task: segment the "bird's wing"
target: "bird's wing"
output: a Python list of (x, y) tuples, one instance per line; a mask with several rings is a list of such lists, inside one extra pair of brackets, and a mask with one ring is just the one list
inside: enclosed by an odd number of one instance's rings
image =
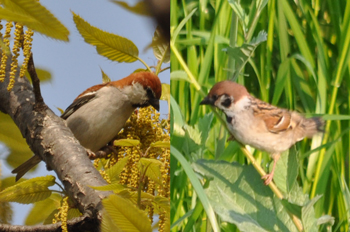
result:
[(291, 127), (291, 112), (285, 109), (281, 109), (277, 107), (271, 105), (258, 99), (254, 99), (255, 104), (252, 104), (254, 116), (263, 120), (265, 124), (267, 129), (272, 133), (277, 133), (285, 131), (289, 129), (293, 129)]
[(88, 102), (93, 100), (96, 95), (96, 92), (91, 92), (93, 93), (86, 94), (75, 99), (73, 103), (69, 106), (67, 108), (63, 114), (62, 113), (61, 118), (65, 119), (65, 120), (77, 110), (82, 106)]

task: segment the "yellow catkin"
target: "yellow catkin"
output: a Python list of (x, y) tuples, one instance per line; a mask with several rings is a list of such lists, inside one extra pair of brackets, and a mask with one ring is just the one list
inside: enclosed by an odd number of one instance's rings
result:
[(109, 177), (105, 171), (103, 170), (99, 170), (99, 171), (101, 175), (106, 181), (109, 185), (111, 182), (110, 178)]
[(33, 40), (32, 37), (34, 34), (34, 32), (30, 29), (28, 28), (24, 35), (23, 47), (23, 51), (24, 59), (20, 72), (20, 76), (21, 78), (24, 76), (26, 69), (27, 71), (28, 63), (31, 53), (32, 43)]
[(64, 197), (66, 198), (63, 198), (62, 206), (59, 208), (61, 208), (60, 212), (61, 212), (60, 218), (62, 225), (61, 224), (62, 232), (68, 232), (67, 222), (68, 218), (68, 212), (69, 208), (68, 201), (68, 197)]
[[(118, 153), (115, 157), (116, 162), (121, 159), (127, 156), (131, 156), (123, 171), (119, 176), (121, 184), (126, 185), (132, 189), (137, 189), (139, 184), (140, 172), (138, 163), (141, 157), (140, 150), (143, 155), (150, 146), (150, 144), (159, 141), (170, 141), (170, 128), (169, 121), (164, 119), (160, 120), (160, 115), (152, 106), (135, 111), (126, 123), (123, 130), (119, 134), (117, 139), (136, 139), (140, 141), (139, 147), (115, 147)], [(166, 148), (152, 148), (148, 150), (146, 158), (152, 158), (160, 161), (164, 164), (161, 168), (162, 184), (160, 185), (149, 179), (143, 182), (143, 191), (156, 196), (156, 195), (169, 198), (170, 194), (170, 149)], [(170, 212), (164, 212), (160, 209), (156, 211), (159, 212), (159, 231), (163, 231), (164, 226)], [(146, 206), (150, 220), (153, 221), (154, 208), (151, 204), (142, 205), (143, 209)], [(110, 162), (112, 166), (115, 163)]]
[[(5, 80), (6, 68), (7, 61), (8, 57), (7, 58), (6, 52), (2, 51), (1, 61), (0, 70), (0, 82), (3, 82)], [(13, 26), (13, 23), (11, 22), (7, 22), (6, 27), (5, 33), (3, 37), (4, 46), (5, 44), (8, 48), (10, 45), (10, 41), (9, 41), (11, 30)]]
[(21, 42), (23, 31), (23, 26), (17, 23), (16, 23), (14, 35), (14, 44), (12, 50), (13, 56), (12, 54), (12, 59), (10, 75), (10, 80), (7, 89), (9, 91), (12, 89), (15, 81), (15, 76), (17, 71), (18, 65), (18, 59), (19, 53), (21, 46)]
[(60, 221), (61, 221), (62, 224), (61, 225), (62, 232), (68, 232), (67, 222), (68, 218), (68, 209), (69, 211), (68, 197), (66, 197), (62, 199), (62, 201), (61, 205), (58, 209), (58, 211), (55, 215), (54, 213), (54, 219), (53, 217), (52, 223), (54, 224)]

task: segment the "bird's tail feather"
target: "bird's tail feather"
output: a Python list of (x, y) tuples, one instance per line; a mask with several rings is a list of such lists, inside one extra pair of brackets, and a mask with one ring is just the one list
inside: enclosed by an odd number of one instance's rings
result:
[(325, 122), (322, 118), (318, 117), (315, 117), (306, 119), (302, 122), (302, 126), (304, 129), (305, 133), (305, 137), (311, 138), (312, 137), (316, 134), (320, 132), (324, 132), (324, 126)]
[(35, 155), (25, 162), (13, 170), (12, 173), (17, 173), (16, 177), (16, 181), (17, 181), (32, 168), (38, 164), (41, 160), (39, 156)]

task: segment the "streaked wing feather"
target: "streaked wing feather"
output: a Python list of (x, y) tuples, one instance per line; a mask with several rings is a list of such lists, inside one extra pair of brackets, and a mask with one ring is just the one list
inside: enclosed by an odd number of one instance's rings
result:
[(290, 128), (291, 120), (291, 113), (287, 110), (276, 107), (262, 101), (258, 99), (255, 99), (255, 104), (252, 104), (255, 117), (261, 118), (264, 122), (268, 130), (273, 133), (278, 133), (284, 131), (285, 131)]
[(68, 106), (64, 113), (61, 116), (61, 118), (66, 119), (82, 106), (93, 99), (95, 97), (96, 93), (90, 93), (92, 94), (87, 94), (76, 99), (75, 100), (70, 106)]

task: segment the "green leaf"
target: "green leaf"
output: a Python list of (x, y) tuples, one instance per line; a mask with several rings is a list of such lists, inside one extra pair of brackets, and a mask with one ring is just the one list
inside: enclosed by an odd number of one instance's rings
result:
[(102, 76), (102, 81), (103, 83), (107, 83), (111, 81), (111, 80), (107, 74), (102, 70), (102, 68), (100, 68), (101, 70)]
[(102, 218), (102, 222), (101, 226), (102, 232), (118, 231), (129, 232), (139, 231), (146, 232), (151, 232), (152, 230), (151, 224), (145, 211), (139, 209), (133, 204), (128, 200), (121, 197), (117, 195), (111, 195), (107, 198), (102, 200), (102, 203), (104, 207), (105, 211)]
[(96, 190), (103, 191), (110, 191), (119, 192), (126, 189), (127, 188), (123, 185), (115, 182), (116, 183), (107, 184), (109, 185), (99, 186), (88, 186)]
[(289, 202), (287, 199), (282, 199), (282, 203), (285, 208), (294, 215), (298, 217), (299, 218), (301, 218), (301, 214), (302, 206)]
[(190, 19), (197, 9), (197, 8), (193, 9), (179, 24), (174, 31), (171, 36), (171, 39), (174, 43), (176, 39), (183, 26), (184, 26), (189, 19)]
[(188, 77), (188, 76), (186, 72), (182, 70), (177, 70), (179, 71), (172, 71), (170, 75), (170, 79), (173, 80), (183, 80), (188, 82), (191, 83), (191, 81)]
[(148, 10), (148, 6), (144, 1), (140, 1), (135, 4), (135, 6), (129, 6), (127, 2), (113, 0), (112, 2), (113, 2), (118, 5), (129, 11), (140, 15), (147, 16), (152, 16), (152, 15), (149, 9)]
[[(298, 173), (299, 167), (297, 159), (297, 155), (295, 151), (295, 149), (290, 149), (290, 150), (282, 153), (281, 156), (276, 165), (276, 168), (274, 178), (273, 178), (275, 183), (280, 190), (285, 193), (289, 193), (291, 190), (296, 181), (296, 180)], [(272, 168), (273, 160), (270, 166), (270, 173), (272, 169)]]
[(38, 177), (27, 180), (19, 183), (13, 186), (7, 188), (0, 193), (0, 201), (12, 202), (16, 202), (26, 204), (32, 203), (43, 200), (47, 198), (51, 195), (52, 191), (48, 187), (55, 184), (55, 177), (50, 175), (45, 177)]
[(170, 113), (171, 121), (173, 126), (171, 128), (171, 133), (169, 134), (173, 135), (174, 134), (182, 136), (186, 133), (185, 132), (183, 129), (183, 127), (185, 124), (182, 114), (181, 110), (178, 105), (174, 98), (170, 94), (170, 104), (171, 108)]
[(302, 216), (301, 218), (304, 229), (304, 231), (311, 232), (316, 232), (318, 231), (317, 220), (315, 216), (314, 205), (314, 204), (323, 196), (319, 195), (317, 196), (316, 196), (302, 208)]
[[(22, 160), (28, 160), (33, 154), (18, 128), (9, 115), (0, 112), (0, 141), (6, 145), (10, 152), (5, 161), (12, 167), (17, 167), (24, 162)], [(32, 171), (36, 169), (32, 169)]]
[[(46, 82), (52, 79), (52, 75), (51, 74), (48, 70), (41, 68), (35, 68), (35, 70), (40, 81), (42, 82)], [(30, 76), (28, 72), (27, 70), (25, 73), (26, 78), (27, 77), (31, 77)], [(31, 78), (28, 78), (30, 82), (32, 82)]]
[(79, 16), (72, 11), (74, 21), (78, 30), (86, 42), (96, 47), (97, 52), (101, 55), (104, 56), (113, 61), (130, 63), (138, 60), (138, 56), (139, 52), (138, 49), (134, 43), (126, 38), (116, 35), (111, 33), (105, 32), (97, 28), (92, 26)]
[(33, 206), (28, 215), (25, 221), (25, 225), (33, 225), (38, 224), (42, 222), (50, 215), (52, 211), (58, 208), (61, 204), (62, 197), (61, 195), (57, 193), (53, 193), (50, 197), (42, 201), (36, 202)]
[(168, 102), (169, 106), (170, 104), (170, 85), (165, 83), (162, 83), (162, 94), (160, 100), (164, 100)]
[(163, 63), (169, 63), (170, 61), (170, 44), (169, 40), (166, 40), (161, 34), (159, 27), (157, 27), (154, 33), (154, 35), (152, 39), (152, 44), (153, 52), (156, 58)]
[(54, 15), (38, 2), (35, 0), (2, 0), (1, 2), (5, 9), (0, 8), (0, 18), (5, 19), (9, 21), (14, 21), (22, 24), (36, 31), (52, 38), (61, 40), (68, 41), (69, 31)]
[(155, 198), (154, 196), (154, 204), (159, 207), (163, 208), (165, 211), (170, 212), (170, 202), (168, 198), (160, 196), (156, 196)]
[(117, 161), (117, 163), (111, 167), (109, 169), (105, 170), (109, 177), (112, 182), (118, 180), (119, 180), (119, 176), (123, 170), (127, 163), (129, 159), (129, 157), (127, 156)]
[(237, 68), (232, 79), (235, 81), (236, 79), (237, 81), (238, 76), (243, 69), (245, 65), (251, 57), (253, 54), (257, 46), (261, 43), (267, 40), (267, 33), (264, 31), (260, 31), (257, 37), (253, 38), (249, 44), (244, 44), (240, 47), (229, 47), (223, 50), (227, 52), (227, 54), (230, 56), (235, 60)]
[(151, 143), (150, 147), (155, 147), (166, 148), (170, 148), (170, 141), (156, 141), (158, 142)]
[(321, 217), (317, 219), (317, 225), (328, 224), (332, 225), (333, 227), (335, 220), (335, 218), (329, 215), (325, 215), (321, 216)]
[(244, 11), (241, 5), (238, 1), (234, 0), (228, 0), (229, 5), (231, 6), (234, 12), (235, 12), (239, 19), (243, 28), (243, 31), (246, 32), (248, 28), (249, 18), (247, 14)]
[(205, 191), (214, 210), (221, 218), (223, 221), (235, 224), (240, 231), (262, 231), (297, 231), (286, 210), (279, 199), (273, 195), (272, 191), (266, 186), (262, 182), (253, 166), (243, 166), (237, 163), (229, 163), (224, 161), (204, 160), (199, 160), (192, 165), (195, 171), (204, 176), (210, 181)]
[(129, 139), (118, 139), (120, 140), (115, 140), (113, 144), (115, 145), (113, 146), (119, 146), (123, 147), (124, 146), (128, 147), (130, 146), (135, 147), (140, 144), (140, 141), (139, 140)]
[(139, 162), (140, 162), (140, 166), (144, 168), (142, 169), (147, 171), (146, 172), (145, 175), (155, 182), (160, 185), (162, 185), (162, 176), (160, 170), (160, 169), (163, 164), (163, 163), (158, 160), (149, 158), (141, 158)]
[(178, 160), (188, 177), (201, 202), (213, 229), (215, 232), (219, 232), (220, 230), (213, 208), (214, 207), (216, 207), (210, 202), (209, 197), (206, 193), (193, 170), (191, 166), (188, 162), (183, 156), (176, 148), (171, 145), (171, 155)]

